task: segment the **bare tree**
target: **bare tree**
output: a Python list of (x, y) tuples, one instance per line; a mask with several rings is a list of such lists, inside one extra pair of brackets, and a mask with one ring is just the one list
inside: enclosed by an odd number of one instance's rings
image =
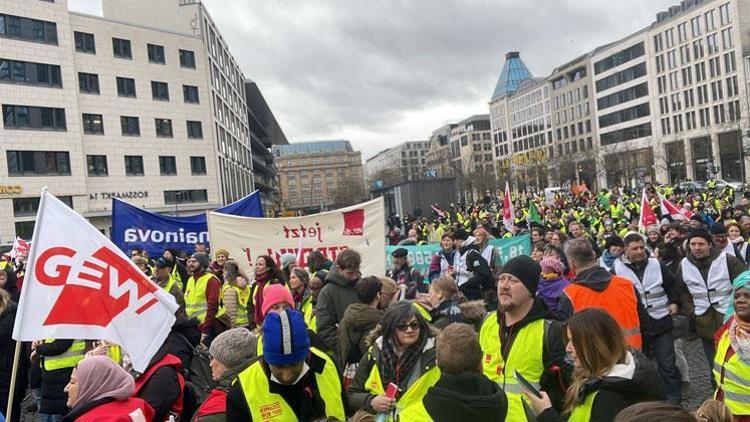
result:
[(351, 179), (352, 178), (341, 181), (329, 195), (332, 208), (341, 208), (357, 204), (362, 202), (367, 199), (365, 188), (361, 180)]

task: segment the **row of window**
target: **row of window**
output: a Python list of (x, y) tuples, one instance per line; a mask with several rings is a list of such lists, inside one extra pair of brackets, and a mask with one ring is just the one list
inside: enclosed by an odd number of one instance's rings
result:
[[(657, 78), (658, 93), (662, 94), (668, 91), (674, 91), (680, 89), (680, 83), (679, 76), (681, 73), (682, 79), (682, 86), (688, 86), (693, 84), (693, 73), (695, 76), (695, 82), (699, 83), (709, 78), (715, 78), (722, 75), (721, 57), (715, 57), (708, 60), (708, 74), (706, 70), (706, 61), (697, 63), (693, 66), (687, 66), (678, 71), (671, 72), (667, 75), (662, 75)], [(730, 52), (723, 55), (724, 73), (734, 73), (737, 69), (735, 53)]]
[[(96, 47), (95, 34), (75, 31), (74, 36), (75, 51), (85, 53), (96, 54)], [(112, 42), (113, 53), (114, 57), (128, 59), (132, 59), (132, 49), (131, 40), (113, 37)], [(147, 55), (149, 62), (159, 64), (166, 64), (166, 56), (164, 46), (150, 43), (147, 46)], [(195, 52), (188, 50), (179, 49), (179, 55), (180, 67), (196, 69)]]
[(683, 115), (675, 115), (671, 117), (665, 117), (661, 119), (662, 135), (668, 135), (674, 133), (679, 133), (685, 130), (690, 130), (707, 127), (712, 124), (712, 115), (711, 111), (713, 110), (713, 120), (714, 124), (724, 124), (728, 122), (737, 122), (741, 120), (740, 100), (736, 100), (725, 104), (719, 104), (712, 107), (701, 108), (696, 111), (690, 111), (684, 114), (684, 119), (685, 125), (683, 125)]
[(61, 71), (59, 65), (46, 64), (42, 63), (27, 62), (0, 58), (0, 82), (5, 82), (43, 86), (56, 87), (62, 87)]
[[(100, 94), (100, 89), (99, 78), (97, 74), (79, 72), (78, 75), (80, 92), (90, 94)], [(116, 83), (118, 96), (122, 97), (137, 98), (135, 82), (134, 78), (116, 77)], [(167, 82), (151, 81), (152, 100), (170, 101), (169, 87)], [(183, 98), (185, 103), (197, 104), (200, 102), (199, 95), (199, 91), (197, 86), (183, 85)]]
[[(665, 55), (659, 55), (655, 57), (656, 69), (657, 73), (662, 73), (668, 70), (674, 69), (679, 66), (689, 64), (691, 61), (690, 49), (688, 45), (667, 52), (665, 62)], [(718, 37), (718, 33), (707, 35), (706, 41), (708, 57), (720, 52)], [(729, 28), (721, 31), (722, 46), (723, 50), (729, 50), (734, 48), (734, 42), (732, 37), (731, 28)], [(705, 57), (706, 50), (704, 48), (703, 40), (700, 39), (693, 42), (693, 60), (697, 61)], [(679, 64), (677, 58), (679, 51)]]
[[(66, 131), (65, 110), (60, 108), (36, 107), (17, 105), (2, 105), (4, 127), (8, 129), (34, 129)], [(104, 134), (103, 115), (83, 113), (82, 118), (82, 126), (84, 134)], [(123, 136), (141, 136), (139, 117), (132, 116), (120, 116), (121, 132)], [(174, 137), (171, 119), (155, 118), (155, 131), (157, 137), (170, 138)], [(186, 121), (187, 139), (203, 139), (202, 121)]]
[[(86, 155), (87, 169), (87, 175), (93, 177), (108, 176), (108, 164), (106, 155)], [(144, 171), (143, 156), (124, 156), (126, 176), (144, 176)], [(176, 157), (172, 156), (159, 156), (159, 161), (160, 175), (163, 176), (177, 175), (177, 170)], [(205, 157), (199, 156), (190, 156), (191, 175), (206, 175), (206, 164)]]
[(602, 128), (622, 123), (640, 118), (649, 116), (650, 112), (649, 103), (645, 103), (630, 107), (599, 117), (599, 127)]
[(599, 74), (622, 64), (642, 56), (645, 55), (645, 47), (643, 42), (618, 52), (604, 59), (599, 61), (594, 64), (595, 74)]
[(648, 96), (648, 83), (643, 83), (621, 91), (602, 97), (597, 100), (597, 106), (598, 110), (601, 110), (621, 104), (625, 103), (632, 100), (646, 96)]
[(5, 37), (37, 42), (57, 44), (58, 41), (56, 23), (47, 21), (5, 14), (0, 14), (0, 35)]
[(652, 135), (652, 129), (650, 122), (606, 133), (600, 135), (600, 144), (604, 146), (650, 136)]
[[(653, 37), (654, 49), (657, 53), (664, 49), (664, 41), (666, 41), (666, 49), (670, 48), (674, 46), (688, 41), (687, 28), (687, 21), (667, 30), (663, 33), (658, 34)], [(699, 37), (704, 32), (709, 32), (716, 29), (716, 9), (711, 9), (703, 14), (703, 16), (699, 15), (689, 20), (693, 38)], [(731, 23), (731, 16), (729, 8), (730, 4), (726, 3), (718, 7), (720, 21), (720, 25), (724, 26)], [(674, 38), (675, 28), (678, 35), (677, 44)]]
[(604, 78), (596, 81), (596, 92), (600, 92), (628, 82), (634, 80), (647, 74), (646, 62), (644, 62), (626, 69)]
[[(670, 103), (671, 105), (671, 111), (680, 111), (682, 108), (682, 101), (684, 98), (684, 109), (695, 107), (696, 104), (694, 91), (697, 95), (697, 103), (699, 106), (707, 103), (711, 101), (721, 101), (725, 96), (725, 91), (727, 99), (739, 95), (739, 81), (737, 75), (727, 78), (723, 82), (720, 80), (710, 83), (710, 88), (711, 96), (709, 96), (709, 84), (698, 86), (694, 89), (688, 89), (682, 92), (682, 96), (679, 92), (669, 96), (659, 97), (661, 115), (670, 113)], [(726, 84), (726, 92), (724, 89), (724, 84)]]

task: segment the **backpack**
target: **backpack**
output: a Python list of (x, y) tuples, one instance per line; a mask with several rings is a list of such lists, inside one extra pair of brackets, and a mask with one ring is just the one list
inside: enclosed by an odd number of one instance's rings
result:
[(212, 373), (210, 365), (210, 355), (207, 347), (200, 343), (195, 348), (183, 334), (176, 333), (185, 343), (189, 345), (192, 351), (192, 355), (189, 363), (183, 372), (186, 379), (185, 387), (183, 395), (183, 414), (181, 420), (186, 421), (190, 420), (194, 414), (209, 395), (212, 389), (216, 387), (212, 377)]

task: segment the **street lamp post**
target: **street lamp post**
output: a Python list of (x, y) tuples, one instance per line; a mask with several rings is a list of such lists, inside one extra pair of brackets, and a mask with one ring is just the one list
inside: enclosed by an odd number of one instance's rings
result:
[(174, 214), (175, 216), (179, 216), (178, 211), (179, 213), (178, 206), (178, 205), (181, 200), (182, 196), (184, 192), (180, 191), (176, 191), (178, 192), (175, 192), (175, 209)]

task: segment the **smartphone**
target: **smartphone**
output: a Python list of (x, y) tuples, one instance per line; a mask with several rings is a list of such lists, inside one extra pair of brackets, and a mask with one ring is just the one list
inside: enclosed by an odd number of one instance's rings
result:
[(516, 370), (514, 370), (515, 376), (518, 381), (522, 384), (524, 389), (530, 392), (539, 398), (542, 398), (541, 394), (537, 388), (535, 387)]
[(393, 383), (389, 383), (386, 389), (385, 394), (388, 398), (395, 398), (399, 390), (397, 385)]

